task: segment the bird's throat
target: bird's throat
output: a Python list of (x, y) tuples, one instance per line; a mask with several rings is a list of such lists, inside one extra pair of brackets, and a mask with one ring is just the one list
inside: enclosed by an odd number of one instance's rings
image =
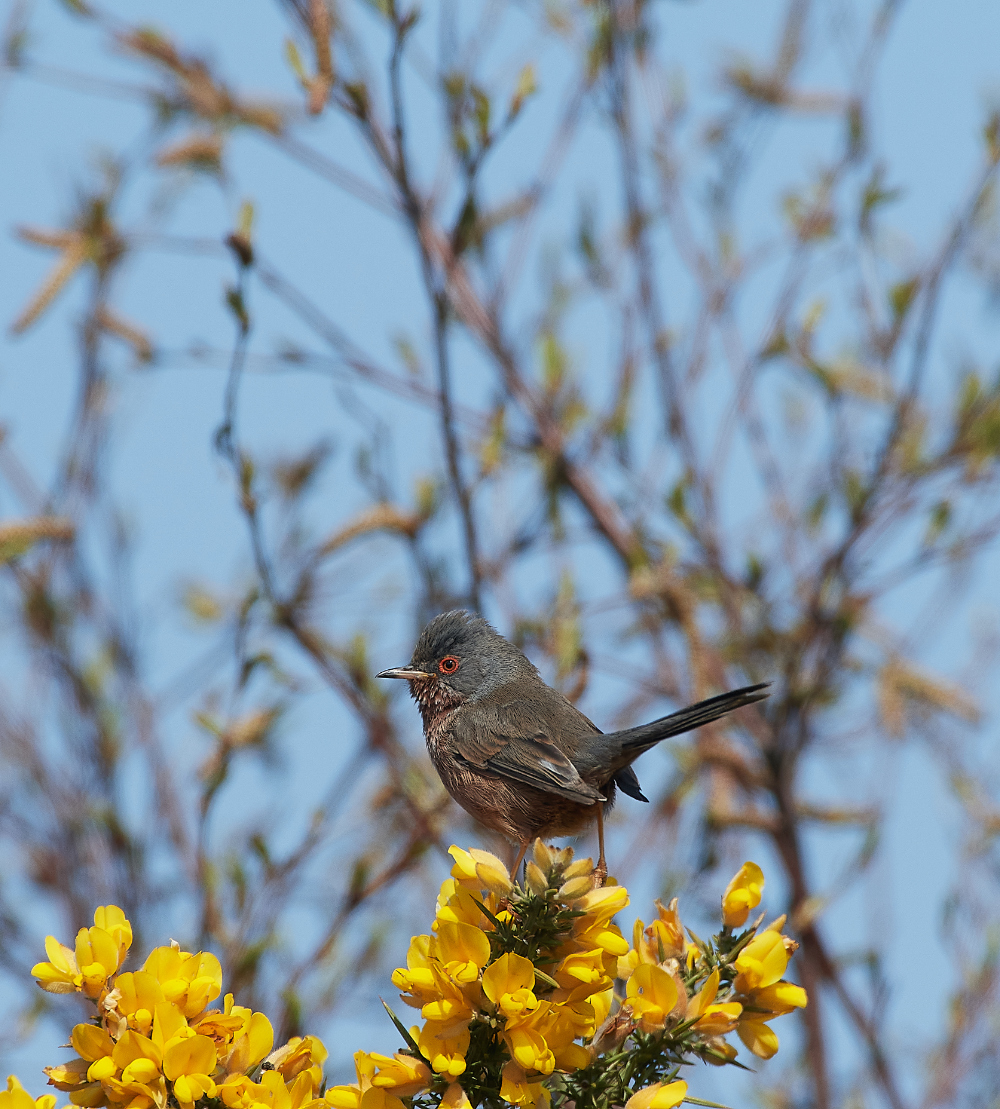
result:
[(425, 735), (430, 734), (441, 723), (443, 719), (466, 700), (465, 696), (452, 689), (434, 677), (410, 681), (410, 691), (419, 708), (422, 718)]

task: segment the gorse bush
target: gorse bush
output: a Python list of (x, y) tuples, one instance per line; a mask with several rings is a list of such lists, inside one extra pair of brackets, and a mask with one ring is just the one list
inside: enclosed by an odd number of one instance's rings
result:
[[(630, 944), (612, 918), (629, 903), (627, 890), (613, 881), (597, 886), (592, 861), (536, 842), (523, 887), (513, 882), (501, 860), (485, 851), (450, 848), (456, 864), (441, 888), (431, 933), (412, 938), (405, 965), (391, 976), (406, 1004), (420, 1011), (422, 1022), (409, 1028), (389, 1009), (405, 1045), (393, 1056), (356, 1051), (357, 1083), (326, 1088), (322, 1068), (328, 1052), (316, 1036), (294, 1037), (276, 1050), (269, 1018), (239, 1005), (226, 993), (221, 1009), (208, 1007), (222, 992), (222, 967), (214, 954), (183, 952), (176, 943), (154, 949), (139, 971), (122, 970), (132, 942), (132, 926), (116, 905), (96, 909), (93, 927), (79, 930), (73, 950), (48, 937), (47, 958), (32, 969), (43, 990), (83, 994), (95, 1005), (92, 1021), (74, 1026), (70, 1040), (77, 1057), (45, 1069), (49, 1082), (79, 1106), (129, 1109), (249, 1109), (260, 1104), (276, 1109), (385, 1109), (517, 1105), (667, 1109), (691, 1098), (679, 1070), (698, 1060), (717, 1065), (738, 1064), (733, 1031), (754, 1056), (770, 1058), (779, 1048), (769, 1021), (807, 1003), (805, 991), (782, 977), (797, 944), (781, 932), (784, 916), (762, 929), (763, 916), (746, 927), (750, 912), (760, 903), (764, 879), (757, 865), (747, 862), (724, 891), (721, 931), (706, 942), (682, 926), (675, 898), (648, 926), (637, 919)], [(12, 1076), (0, 1109), (54, 1109), (52, 1094), (34, 1100)]]

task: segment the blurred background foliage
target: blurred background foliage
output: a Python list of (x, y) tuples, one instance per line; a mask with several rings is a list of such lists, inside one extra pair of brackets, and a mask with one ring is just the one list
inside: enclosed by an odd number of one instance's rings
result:
[(80, 1015), (66, 999), (40, 997), (26, 976), (48, 931), (66, 938), (103, 903), (121, 904), (137, 928), (137, 952), (172, 937), (217, 952), (240, 1002), (269, 1012), (279, 1039), (307, 1030), (327, 1038), (333, 1079), (348, 1073), (351, 1051), (395, 1043), (376, 1003), (412, 932), (424, 930), (450, 842), (499, 848), (450, 803), (426, 760), (414, 707), (371, 675), (405, 661), (422, 622), (448, 606), (479, 608), (603, 727), (635, 722), (746, 681), (773, 681), (770, 701), (641, 760), (649, 808), (623, 800), (611, 824), (609, 858), (641, 915), (645, 898), (679, 894), (694, 917), (745, 857), (765, 865), (770, 909), (788, 912), (811, 1005), (795, 1019), (794, 1048), (756, 1077), (698, 1076), (696, 1092), (769, 1105), (995, 1105), (1000, 1095), (996, 967), (998, 794), (996, 746), (1000, 397), (994, 306), (1000, 282), (1000, 116), (975, 84), (999, 23), (986, 0), (961, 13), (897, 0), (652, 1), (648, 0), (246, 0), (208, 5), (12, 0), (6, 9), (0, 94), (4, 201), (0, 528), (3, 677), (0, 681), (2, 1050), (28, 1083)]

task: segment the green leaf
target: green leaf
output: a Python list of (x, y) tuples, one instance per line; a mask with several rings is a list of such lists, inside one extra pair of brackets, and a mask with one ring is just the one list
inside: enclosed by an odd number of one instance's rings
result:
[(521, 70), (509, 108), (509, 115), (511, 119), (518, 115), (525, 101), (537, 91), (537, 84), (534, 66), (529, 62)]
[(843, 491), (845, 500), (855, 520), (863, 508), (867, 498), (867, 488), (858, 472), (852, 469), (845, 470)]
[(860, 217), (860, 223), (863, 230), (869, 230), (871, 223), (871, 216), (875, 209), (885, 204), (891, 203), (900, 198), (902, 194), (901, 188), (886, 188), (884, 184), (884, 169), (880, 166), (874, 170), (862, 193)]
[(764, 565), (759, 555), (755, 553), (750, 553), (747, 557), (747, 565), (745, 575), (745, 583), (747, 587), (752, 590), (756, 590), (762, 582), (764, 575)]
[(380, 999), (382, 1004), (396, 1028), (399, 1032), (408, 1046), (422, 1058), (422, 1055), (417, 1044), (410, 1033), (405, 1027), (388, 1004), (381, 997)]
[(482, 912), (493, 925), (498, 928), (501, 927), (500, 921), (486, 907), (483, 903), (473, 896), (472, 899)]
[(236, 319), (242, 331), (245, 332), (249, 330), (250, 322), (242, 292), (234, 286), (229, 286), (226, 291), (226, 303)]
[(691, 520), (687, 505), (687, 490), (689, 483), (688, 477), (686, 476), (674, 485), (667, 499), (667, 505), (675, 517), (683, 524), (689, 525)]
[(534, 969), (536, 978), (539, 979), (547, 985), (554, 989), (559, 989), (560, 987), (558, 982), (535, 965)]
[(284, 47), (286, 59), (296, 76), (303, 85), (307, 85), (309, 81), (309, 77), (307, 73), (296, 44), (291, 38), (286, 38)]
[(565, 351), (558, 339), (552, 331), (546, 331), (542, 339), (542, 373), (545, 390), (550, 396), (557, 394), (564, 381), (568, 364), (568, 359)]
[(473, 118), (476, 125), (477, 138), (481, 147), (486, 147), (490, 140), (489, 130), (491, 107), (490, 100), (484, 91), (474, 84), (470, 90), (473, 102)]
[(920, 287), (920, 277), (914, 277), (908, 280), (898, 283), (892, 286), (889, 291), (889, 300), (895, 322), (898, 324), (905, 316), (912, 304)]
[(942, 500), (933, 506), (924, 540), (925, 545), (929, 545), (935, 542), (947, 528), (952, 516), (952, 511), (950, 502)]
[(255, 210), (253, 202), (249, 200), (244, 200), (241, 204), (238, 216), (237, 225), (237, 229), (238, 233), (244, 236), (249, 240), (251, 237)]
[(820, 526), (826, 513), (829, 503), (829, 493), (826, 490), (817, 496), (811, 503), (808, 508), (806, 517), (809, 528), (814, 531)]
[(1000, 112), (993, 112), (986, 123), (983, 132), (989, 158), (994, 164), (1000, 161)]

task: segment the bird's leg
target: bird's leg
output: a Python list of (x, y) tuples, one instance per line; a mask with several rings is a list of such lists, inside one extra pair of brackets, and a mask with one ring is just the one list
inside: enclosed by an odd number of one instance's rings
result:
[(596, 887), (603, 886), (608, 872), (605, 856), (603, 810), (605, 802), (597, 802), (597, 826), (599, 845), (599, 857), (597, 865), (594, 871), (594, 876)]
[(526, 840), (522, 845), (510, 872), (511, 881), (517, 881), (517, 873), (524, 859), (530, 841)]

